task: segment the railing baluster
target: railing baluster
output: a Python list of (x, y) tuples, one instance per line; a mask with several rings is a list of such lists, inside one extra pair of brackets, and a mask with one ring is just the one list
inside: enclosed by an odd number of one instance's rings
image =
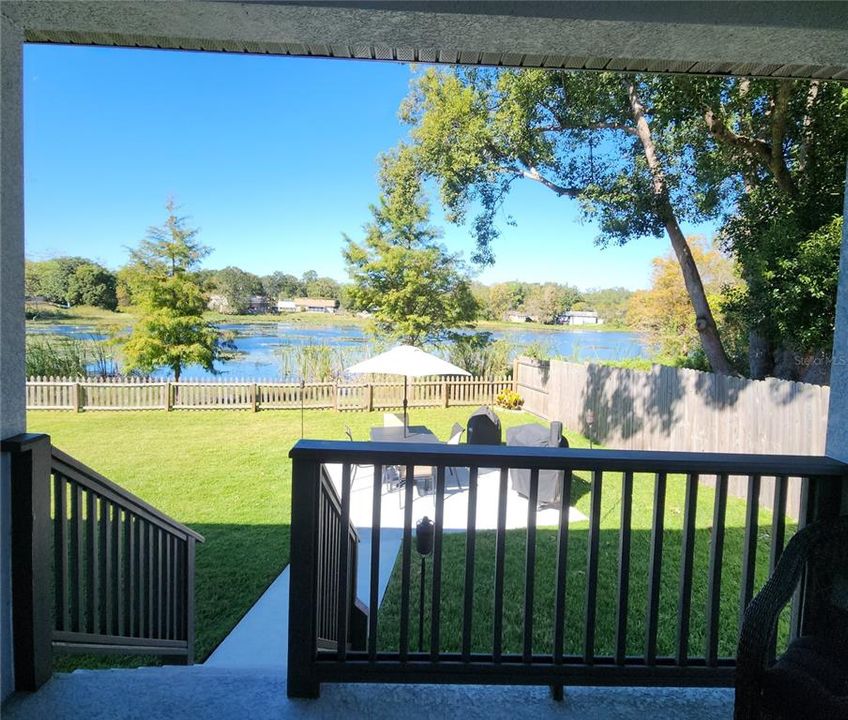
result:
[(120, 505), (112, 505), (113, 514), (112, 533), (112, 574), (113, 582), (112, 589), (113, 599), (111, 624), (114, 634), (119, 635), (124, 632), (124, 605), (126, 596), (124, 589), (126, 578), (124, 571), (126, 548), (123, 542), (123, 534), (122, 511)]
[(476, 531), (476, 515), (478, 467), (471, 467), (469, 477), (468, 496), (465, 566), (464, 589), (464, 597), (462, 641), (462, 659), (466, 662), (470, 661), (473, 614), (474, 582)]
[(154, 637), (157, 631), (156, 618), (156, 598), (157, 594), (156, 581), (157, 569), (156, 560), (157, 556), (156, 543), (156, 534), (155, 527), (149, 523), (145, 523), (147, 534), (147, 594), (148, 632), (150, 637)]
[(125, 519), (125, 524), (127, 539), (127, 559), (126, 563), (127, 597), (127, 613), (126, 617), (127, 635), (135, 637), (138, 630), (137, 618), (140, 611), (138, 597), (139, 590), (138, 579), (138, 559), (139, 551), (137, 518), (133, 514), (128, 512)]
[(717, 477), (715, 495), (709, 559), (708, 582), (708, 591), (706, 615), (706, 664), (711, 667), (717, 666), (719, 630), (721, 586), (725, 529), (725, 521), (728, 485), (728, 474), (722, 474)]
[[(801, 636), (803, 617), (803, 605), (804, 601), (803, 590), (806, 581), (805, 572), (793, 595), (790, 613), (790, 639), (793, 640)], [(810, 477), (801, 477), (801, 486), (797, 529), (801, 530), (807, 524), (810, 511), (812, 490)]]
[(648, 582), (649, 593), (647, 614), (645, 660), (647, 664), (653, 665), (656, 659), (659, 604), (662, 558), (666, 485), (666, 472), (656, 473), (651, 537), (651, 554), (649, 563)]
[[(788, 480), (787, 476), (775, 476), (774, 488), (773, 512), (769, 564), (769, 575), (772, 574), (783, 551), (785, 538), (786, 510)], [(775, 632), (772, 637), (769, 650), (769, 659), (771, 663), (775, 658), (776, 654), (777, 633)]]
[(373, 469), (372, 498), (371, 556), (370, 561), (369, 625), (368, 642), (369, 661), (376, 662), (378, 623), (380, 570), (379, 566), (380, 556), (381, 521), (383, 465), (376, 463)]
[(495, 662), (501, 662), (503, 642), (503, 591), (505, 568), (505, 549), (506, 517), (508, 490), (508, 468), (501, 468), (499, 480), (495, 567), (493, 629), (493, 658)]
[(745, 533), (744, 538), (742, 564), (742, 574), (740, 588), (739, 629), (741, 626), (744, 612), (753, 595), (757, 548), (759, 499), (761, 477), (757, 475), (751, 475), (748, 479)]
[(339, 661), (345, 661), (347, 653), (348, 617), (350, 602), (348, 587), (349, 579), (349, 555), (350, 545), (348, 531), (350, 520), (351, 470), (350, 463), (343, 463), (342, 472), (341, 515), (339, 525), (340, 530), (338, 539), (339, 545), (339, 565), (337, 578), (338, 586), (337, 594), (339, 599), (337, 607), (337, 616), (336, 620), (337, 656)]
[(554, 615), (554, 640), (553, 657), (555, 663), (562, 663), (564, 650), (564, 628), (566, 593), (569, 521), (569, 511), (571, 500), (571, 491), (573, 479), (573, 474), (571, 470), (567, 470), (564, 474), (560, 500), (556, 570), (556, 585)]
[(591, 497), (587, 559), (585, 622), (585, 633), (583, 655), (583, 662), (590, 665), (594, 663), (595, 643), (595, 630), (597, 607), (597, 577), (598, 579), (600, 523), (603, 472), (596, 470), (593, 474), (591, 493)]
[(525, 663), (529, 663), (532, 659), (534, 594), (536, 542), (536, 517), (538, 501), (539, 469), (534, 467), (530, 472), (530, 484), (528, 502), (525, 566), (524, 600), (523, 617), (523, 649), (522, 658)]
[(786, 511), (788, 480), (787, 476), (776, 476), (774, 490), (773, 513), (769, 564), (769, 576), (773, 573), (784, 547), (786, 519)]
[(688, 651), (694, 555), (695, 531), (699, 479), (698, 475), (687, 475), (683, 527), (683, 539), (679, 586), (678, 608), (677, 646), (676, 661), (678, 665), (683, 666), (688, 665)]
[(618, 563), (619, 570), (618, 577), (618, 600), (615, 645), (615, 663), (623, 666), (626, 657), (628, 612), (629, 606), (630, 557), (632, 512), (633, 488), (633, 471), (628, 471), (623, 474), (622, 485)]
[(440, 464), (437, 468), (433, 555), (432, 568), (430, 655), (432, 661), (437, 662), (440, 650), (440, 632), (441, 586), (444, 512), (445, 478), (446, 467)]
[(71, 593), (71, 629), (78, 632), (83, 630), (82, 613), (81, 582), (83, 573), (82, 558), (83, 543), (82, 538), (83, 532), (82, 509), (82, 491), (78, 483), (70, 483), (72, 508), (71, 523), (71, 552), (73, 560), (70, 577)]
[(98, 602), (99, 596), (97, 591), (99, 570), (99, 564), (97, 558), (96, 532), (97, 524), (97, 496), (89, 489), (86, 494), (86, 614), (86, 626), (89, 632), (96, 632), (96, 618), (98, 614)]
[(316, 610), (317, 636), (323, 638), (327, 638), (326, 619), (328, 596), (328, 592), (326, 580), (327, 554), (327, 547), (329, 540), (327, 533), (326, 512), (326, 501), (324, 492), (318, 492), (318, 508), (316, 532), (317, 536), (316, 573)]
[(165, 533), (166, 566), (167, 570), (166, 575), (165, 598), (165, 616), (166, 614), (164, 638), (169, 639), (173, 638), (173, 608), (174, 586), (174, 560), (173, 553), (174, 537), (169, 533)]
[(101, 583), (101, 603), (100, 632), (112, 635), (113, 629), (112, 623), (114, 591), (112, 532), (112, 504), (105, 499), (101, 499), (100, 535)]
[(67, 495), (68, 489), (67, 482), (61, 474), (54, 472), (54, 533), (55, 593), (55, 627), (60, 630), (70, 629), (70, 620), (69, 605), (67, 600), (68, 578), (68, 538), (67, 534), (68, 526), (67, 516), (68, 510)]
[(402, 662), (406, 662), (408, 658), (409, 644), (409, 630), (411, 558), (411, 535), (414, 476), (414, 465), (407, 465), (404, 486), (405, 503), (404, 512), (404, 521), (402, 553), (401, 595), (400, 630), (400, 658)]

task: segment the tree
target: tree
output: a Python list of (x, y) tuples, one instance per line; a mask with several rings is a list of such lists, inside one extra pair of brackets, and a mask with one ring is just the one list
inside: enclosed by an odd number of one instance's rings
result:
[(478, 246), (477, 261), (492, 262), (491, 242), (499, 235), (494, 220), (513, 183), (521, 178), (537, 182), (561, 197), (579, 199), (585, 218), (596, 220), (601, 230), (599, 244), (621, 243), (644, 235), (668, 235), (696, 314), (699, 339), (714, 371), (722, 373), (734, 373), (724, 350), (704, 287), (679, 223), (705, 219), (718, 211), (720, 197), (692, 183), (691, 156), (682, 150), (675, 124), (662, 114), (665, 86), (652, 76), (605, 73), (581, 74), (543, 70), (457, 70), (451, 74), (429, 69), (419, 76), (401, 109), (401, 116), (410, 126), (415, 162), (422, 175), (436, 179), (450, 221), (463, 222), (472, 206), (481, 210), (472, 223)]
[(69, 306), (82, 304), (96, 306), (113, 311), (117, 306), (117, 279), (115, 274), (99, 264), (82, 257), (60, 257), (41, 262), (26, 262), (26, 286), (28, 295), (42, 295), (52, 302)]
[(574, 310), (594, 310), (606, 325), (623, 326), (627, 323), (627, 312), (628, 302), (633, 292), (622, 287), (601, 289), (591, 289), (582, 293), (582, 300), (574, 304)]
[[(735, 202), (730, 206), (721, 231), (725, 246), (738, 259), (747, 287), (733, 296), (731, 308), (749, 327), (749, 365), (751, 377), (760, 378), (768, 375), (826, 383), (835, 321), (835, 285), (831, 281), (837, 274), (838, 252), (834, 246), (837, 219), (841, 217), (845, 158), (848, 153), (848, 89), (839, 84), (820, 81), (756, 80), (745, 78), (717, 79), (698, 78), (677, 81), (673, 102), (678, 116), (687, 118), (695, 163), (692, 171), (702, 185), (731, 188)], [(798, 282), (812, 262), (818, 270), (808, 281)]]
[(377, 205), (371, 208), (373, 219), (365, 228), (365, 237), (361, 245), (345, 237), (344, 258), (353, 284), (349, 296), (351, 310), (365, 310), (372, 313), (376, 330), (410, 344), (418, 346), (447, 339), (452, 329), (471, 323), (476, 318), (477, 306), (470, 290), (470, 282), (458, 256), (449, 254), (437, 241), (437, 233), (428, 223), (429, 209), (423, 198), (418, 177), (408, 152), (402, 148), (393, 155), (383, 158), (381, 170), (382, 192)]
[[(628, 324), (635, 329), (646, 334), (655, 354), (663, 361), (674, 364), (706, 369), (706, 365), (695, 324), (696, 317), (687, 293), (676, 257), (669, 254), (654, 259), (650, 290), (638, 290), (630, 296), (627, 313)], [(723, 295), (731, 288), (739, 288), (740, 284), (734, 262), (701, 238), (689, 238), (688, 243), (693, 257), (699, 269), (710, 302), (717, 310), (716, 316), (721, 328), (724, 322), (722, 310)]]
[(339, 283), (333, 279), (328, 277), (319, 277), (309, 282), (306, 289), (306, 293), (308, 297), (312, 298), (335, 299), (339, 299), (340, 293)]
[(151, 372), (158, 366), (169, 366), (178, 382), (184, 368), (190, 364), (199, 364), (210, 372), (215, 372), (214, 361), (227, 358), (232, 346), (213, 325), (204, 321), (203, 315), (206, 305), (204, 294), (190, 273), (211, 250), (196, 240), (198, 230), (185, 228), (185, 219), (176, 216), (173, 200), (166, 205), (168, 216), (163, 225), (150, 227), (146, 236), (131, 253), (131, 286), (140, 306), (140, 316), (124, 346), (127, 368)]
[(117, 307), (117, 280), (114, 274), (99, 264), (89, 262), (77, 267), (74, 273), (69, 280), (68, 293), (68, 299), (71, 304), (81, 304), (95, 306), (114, 311)]
[(277, 299), (291, 299), (305, 295), (306, 291), (301, 281), (293, 275), (283, 273), (278, 271), (261, 278), (264, 293), (270, 297)]
[(229, 266), (215, 273), (214, 284), (216, 289), (227, 301), (227, 313), (234, 314), (245, 314), (250, 307), (250, 300), (253, 295), (261, 294), (262, 284), (259, 277), (234, 266)]
[(524, 308), (528, 314), (537, 318), (539, 322), (546, 324), (556, 323), (559, 317), (569, 310), (580, 297), (579, 291), (575, 288), (548, 282), (548, 283), (531, 285), (530, 289), (524, 304)]

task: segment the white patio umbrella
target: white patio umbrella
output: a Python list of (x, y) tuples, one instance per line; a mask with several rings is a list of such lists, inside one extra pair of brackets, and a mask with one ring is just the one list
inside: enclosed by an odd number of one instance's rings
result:
[(422, 377), (438, 375), (456, 375), (471, 376), (469, 372), (438, 357), (413, 346), (401, 345), (390, 350), (358, 363), (348, 368), (346, 372), (353, 374), (381, 374), (402, 375), (404, 380), (403, 417), (405, 435), (407, 427), (407, 378), (412, 377)]

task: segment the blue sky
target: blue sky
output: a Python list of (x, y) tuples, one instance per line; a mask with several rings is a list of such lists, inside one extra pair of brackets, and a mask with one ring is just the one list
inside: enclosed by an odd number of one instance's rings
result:
[[(96, 259), (114, 269), (127, 262), (126, 246), (135, 246), (149, 225), (162, 223), (166, 198), (173, 195), (204, 243), (215, 249), (204, 264), (215, 269), (233, 264), (260, 275), (278, 270), (299, 275), (309, 268), (343, 281), (346, 277), (340, 252), (343, 232), (358, 239), (376, 196), (376, 155), (394, 145), (408, 130), (397, 121), (397, 107), (407, 91), (412, 70), (403, 64), (256, 56), (30, 45), (25, 49), (25, 177), (27, 254), (32, 260), (70, 253)], [(495, 247), (496, 265), (481, 272), (480, 281), (557, 281), (582, 287), (648, 287), (651, 257), (667, 252), (668, 240), (648, 238), (605, 250), (594, 247), (595, 227), (580, 223), (576, 205), (533, 183), (517, 183), (503, 211), (517, 220), (517, 227), (503, 226)], [(438, 204), (434, 204), (433, 222), (442, 227), (447, 248), (470, 255), (473, 244), (467, 229), (444, 223)], [(683, 229), (708, 233), (709, 227)]]

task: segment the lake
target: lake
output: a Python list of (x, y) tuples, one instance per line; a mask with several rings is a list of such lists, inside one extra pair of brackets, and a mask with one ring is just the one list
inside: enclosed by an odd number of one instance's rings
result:
[[(287, 323), (246, 322), (242, 323), (222, 323), (217, 326), (233, 335), (238, 355), (237, 359), (215, 364), (220, 373), (217, 378), (282, 379), (284, 349), (303, 345), (327, 345), (337, 349), (347, 365), (374, 353), (369, 336), (358, 326), (336, 324), (321, 326), (308, 326)], [(490, 331), (495, 338), (505, 338), (519, 348), (534, 344), (540, 344), (549, 355), (577, 361), (622, 360), (649, 356), (639, 333), (621, 331), (575, 330), (542, 330), (521, 326)], [(27, 326), (28, 334), (52, 334), (87, 340), (106, 338), (93, 325), (49, 325)], [(214, 377), (199, 366), (190, 366), (183, 371), (184, 379), (198, 379)], [(166, 369), (162, 369), (153, 374), (164, 378), (171, 373)]]

